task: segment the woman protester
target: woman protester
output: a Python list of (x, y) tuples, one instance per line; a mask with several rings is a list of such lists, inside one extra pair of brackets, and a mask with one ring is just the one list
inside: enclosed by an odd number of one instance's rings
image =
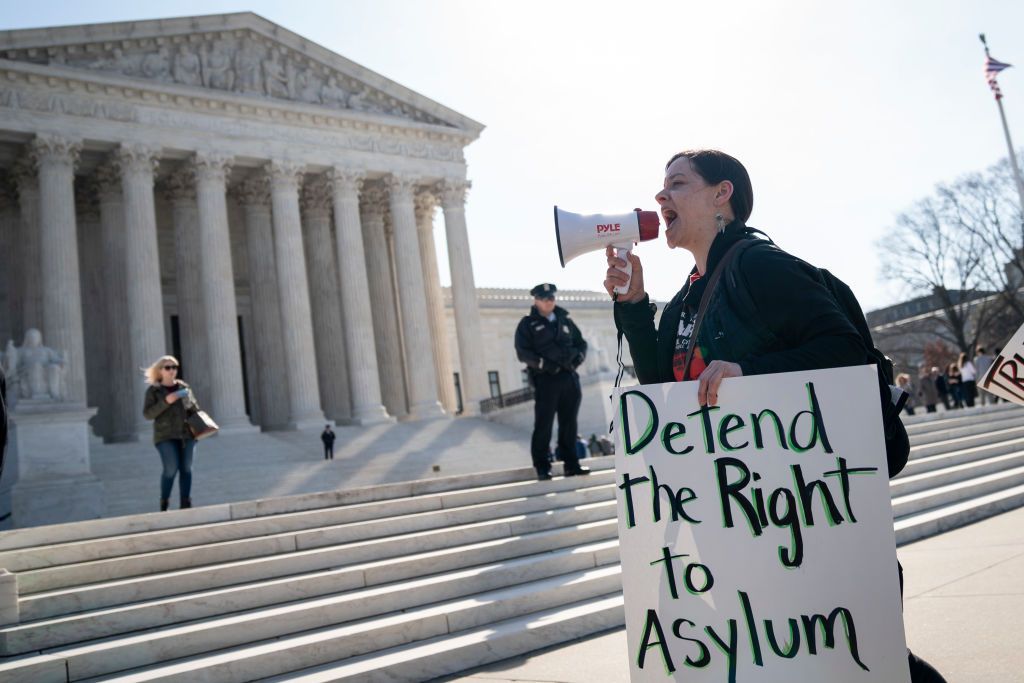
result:
[(977, 371), (975, 365), (968, 357), (967, 353), (962, 352), (959, 356), (957, 364), (961, 377), (961, 393), (962, 399), (967, 407), (974, 407), (977, 390), (976, 385)]
[(927, 413), (936, 413), (936, 406), (939, 401), (939, 393), (937, 384), (937, 380), (939, 376), (939, 371), (937, 367), (933, 367), (929, 370), (927, 366), (923, 364), (919, 368), (918, 387), (918, 397), (921, 403), (925, 405)]
[(908, 394), (908, 399), (904, 405), (903, 411), (910, 416), (914, 415), (914, 408), (916, 396), (915, 388), (911, 380), (911, 376), (907, 373), (902, 373), (897, 376), (897, 386)]
[[(665, 239), (670, 248), (680, 247), (690, 252), (696, 262), (675, 297), (665, 306), (658, 328), (645, 287), (643, 266), (637, 255), (628, 255), (633, 269), (631, 278), (622, 270), (627, 264), (609, 247), (606, 251), (608, 267), (603, 285), (614, 300), (615, 324), (627, 339), (637, 378), (643, 384), (699, 379), (697, 394), (699, 405), (717, 405), (721, 381), (728, 377), (862, 365), (869, 362), (869, 352), (860, 334), (834, 298), (816, 268), (783, 251), (769, 241), (758, 239), (746, 223), (752, 210), (753, 190), (747, 171), (737, 159), (717, 150), (697, 150), (677, 153), (667, 163), (663, 188), (655, 196), (665, 223)], [(923, 661), (910, 654), (913, 682), (943, 681), (942, 677)], [(716, 287), (716, 267), (735, 273), (738, 284), (726, 288), (724, 277)], [(701, 316), (702, 298), (707, 286), (713, 287)], [(626, 293), (615, 295), (614, 288), (628, 284)]]
[(166, 354), (144, 371), (148, 387), (144, 400), (143, 413), (145, 418), (154, 421), (154, 442), (160, 456), (163, 468), (161, 478), (160, 511), (166, 511), (169, 506), (169, 500), (175, 477), (179, 476), (180, 509), (191, 508), (192, 465), (196, 442), (186, 422), (188, 415), (200, 409), (188, 384), (176, 377), (181, 364), (172, 356)]
[(964, 407), (962, 379), (962, 375), (957, 363), (955, 362), (947, 365), (946, 377), (946, 381), (953, 409), (959, 409)]

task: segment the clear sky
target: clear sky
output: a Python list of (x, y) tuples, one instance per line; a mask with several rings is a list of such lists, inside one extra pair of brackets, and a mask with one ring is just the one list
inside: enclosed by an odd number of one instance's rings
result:
[[(1024, 144), (1024, 2), (977, 0), (731, 2), (564, 0), (419, 0), (251, 1), (19, 2), (0, 1), (0, 26), (6, 29), (251, 10), (488, 126), (466, 152), (473, 189), (466, 206), (477, 286), (524, 287), (551, 280), (563, 288), (602, 289), (604, 257), (591, 253), (560, 269), (552, 222), (552, 204), (581, 213), (621, 213), (636, 207), (654, 209), (666, 158), (684, 148), (718, 147), (744, 161), (754, 182), (755, 202), (750, 224), (767, 231), (782, 247), (846, 279), (867, 309), (895, 302), (906, 292), (878, 277), (876, 240), (885, 236), (896, 215), (941, 182), (992, 164), (1006, 153), (995, 104), (982, 76), (983, 51), (976, 34), (986, 32), (994, 58), (1017, 65), (1000, 76), (1011, 129)], [(669, 251), (661, 241), (641, 245), (649, 293), (665, 300), (679, 288), (693, 261), (685, 251)], [(442, 229), (437, 229), (443, 281), (448, 281)]]

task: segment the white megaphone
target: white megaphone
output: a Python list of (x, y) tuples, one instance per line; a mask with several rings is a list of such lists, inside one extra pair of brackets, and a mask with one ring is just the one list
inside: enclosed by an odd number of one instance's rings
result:
[[(569, 261), (584, 253), (602, 249), (612, 244), (616, 251), (616, 256), (626, 262), (625, 270), (627, 277), (631, 277), (632, 267), (628, 257), (635, 243), (658, 238), (660, 224), (657, 212), (637, 209), (627, 214), (605, 214), (581, 215), (562, 210), (555, 206), (554, 212), (556, 235), (562, 267)], [(622, 294), (628, 290), (629, 280), (626, 285), (614, 288), (615, 293)]]

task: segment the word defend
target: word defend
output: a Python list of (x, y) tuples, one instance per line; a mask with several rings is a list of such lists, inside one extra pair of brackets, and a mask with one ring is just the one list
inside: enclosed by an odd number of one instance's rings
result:
[(616, 393), (616, 490), (631, 680), (635, 681), (895, 683), (909, 683), (884, 443), (874, 367), (859, 367), (727, 379), (720, 388), (720, 406), (698, 406), (696, 398), (697, 381), (621, 388)]

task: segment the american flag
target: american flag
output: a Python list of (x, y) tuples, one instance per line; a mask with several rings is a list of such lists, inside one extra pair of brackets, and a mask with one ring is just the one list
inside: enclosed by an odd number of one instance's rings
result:
[(985, 77), (997, 100), (1001, 99), (1002, 95), (996, 79), (997, 74), (1003, 70), (1012, 66), (994, 59), (986, 55), (985, 68)]

